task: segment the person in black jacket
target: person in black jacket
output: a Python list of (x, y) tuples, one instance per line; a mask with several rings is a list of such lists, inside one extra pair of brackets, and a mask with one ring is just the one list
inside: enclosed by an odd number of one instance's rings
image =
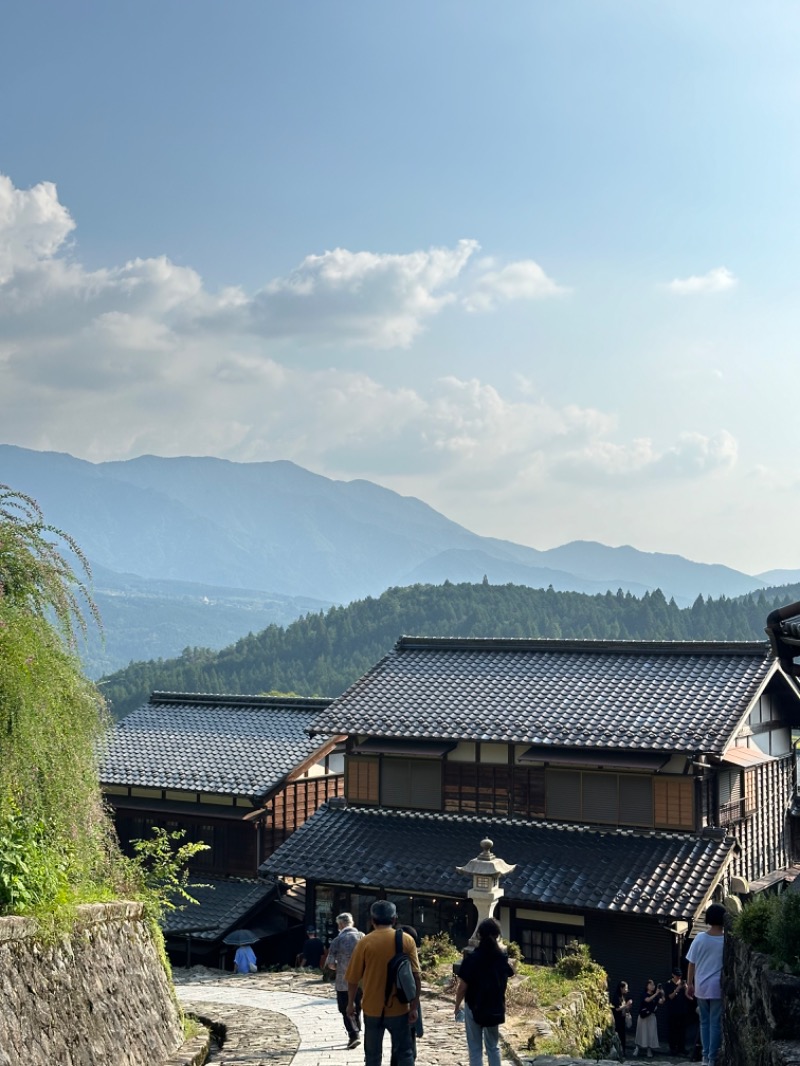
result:
[(487, 918), (479, 924), (477, 930), (479, 942), (475, 950), (466, 956), (460, 965), (455, 1004), (456, 1018), (460, 1016), (461, 1004), (465, 1003), (464, 1016), (469, 1057), (469, 1066), (482, 1066), (484, 1045), (489, 1066), (500, 1066), (499, 1025), (505, 1021), (505, 995), (508, 979), (514, 973), (505, 950), (499, 946), (500, 926), (493, 918)]
[(671, 978), (665, 989), (665, 1003), (668, 1020), (668, 1039), (671, 1054), (686, 1057), (686, 1032), (689, 1013), (689, 1003), (686, 996), (686, 984), (678, 967), (672, 970)]
[(303, 946), (303, 949), (298, 961), (301, 967), (319, 968), (321, 964), (322, 958), (325, 953), (325, 946), (317, 936), (316, 928), (310, 926), (307, 930), (307, 938)]

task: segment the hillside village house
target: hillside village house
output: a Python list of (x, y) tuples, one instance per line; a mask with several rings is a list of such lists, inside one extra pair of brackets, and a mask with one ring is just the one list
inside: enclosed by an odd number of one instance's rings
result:
[[(211, 886), (195, 892), (201, 904), (166, 914), (164, 926), (168, 947), (180, 962), (193, 953), (212, 965), (223, 955), (222, 938), (237, 928), (257, 926), (260, 933), (280, 934), (291, 925), (290, 916), (272, 905), (278, 889), (258, 877), (258, 866), (326, 800), (343, 793), (343, 756), (334, 737), (308, 731), (330, 700), (289, 697), (223, 696), (154, 692), (147, 703), (114, 725), (101, 765), (101, 785), (113, 811), (120, 842), (128, 849), (132, 839), (149, 837), (153, 826), (185, 831), (185, 841), (202, 841), (210, 847), (197, 855), (191, 868), (198, 880)], [(302, 923), (302, 909), (294, 924)]]
[(586, 942), (613, 982), (625, 978), (636, 993), (649, 975), (664, 981), (680, 959), (709, 901), (783, 885), (797, 874), (798, 848), (789, 828), (796, 779), (791, 730), (800, 727), (800, 694), (783, 618), (771, 630), (771, 643), (672, 643), (487, 639), (401, 638), (392, 651), (318, 716), (313, 730), (346, 735), (345, 798), (329, 801), (260, 867), (266, 876), (308, 878), (307, 918), (320, 926), (345, 909), (366, 929), (369, 904), (378, 896), (395, 901), (402, 921), (415, 925), (423, 935), (446, 931), (463, 946), (475, 925), (467, 878), (455, 870), (477, 855), (482, 837), (491, 838), (495, 854), (516, 868), (501, 881), (505, 893), (496, 912), (506, 937), (516, 939), (529, 962), (551, 964), (571, 938)]

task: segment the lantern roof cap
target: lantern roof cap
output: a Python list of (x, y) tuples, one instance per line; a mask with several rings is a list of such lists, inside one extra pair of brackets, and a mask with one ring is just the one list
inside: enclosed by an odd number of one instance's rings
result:
[(491, 850), (493, 843), (492, 839), (486, 838), (481, 841), (481, 853), (462, 867), (456, 867), (457, 872), (468, 876), (481, 875), (500, 876), (511, 872), (516, 869), (516, 865), (511, 865), (493, 854)]

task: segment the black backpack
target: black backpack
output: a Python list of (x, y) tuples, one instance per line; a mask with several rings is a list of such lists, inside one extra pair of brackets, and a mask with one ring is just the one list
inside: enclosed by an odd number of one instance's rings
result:
[(395, 933), (395, 953), (387, 964), (387, 974), (385, 990), (384, 1010), (394, 994), (400, 1003), (407, 1004), (416, 998), (417, 990), (416, 981), (409, 957), (404, 951), (403, 942), (403, 932), (400, 928)]

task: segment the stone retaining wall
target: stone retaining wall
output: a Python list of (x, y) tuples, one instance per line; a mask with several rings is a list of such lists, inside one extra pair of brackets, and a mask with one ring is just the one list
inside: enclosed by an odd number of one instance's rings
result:
[(754, 951), (735, 936), (729, 934), (726, 938), (723, 977), (724, 1006), (723, 1021), (723, 1060), (726, 1066), (800, 1066), (800, 978), (770, 969), (768, 957)]
[(31, 919), (14, 917), (0, 918), (0, 1066), (159, 1066), (183, 1043), (183, 1031), (177, 1002), (139, 904), (115, 903), (79, 907), (76, 926), (68, 937), (51, 944), (37, 938), (37, 924)]

